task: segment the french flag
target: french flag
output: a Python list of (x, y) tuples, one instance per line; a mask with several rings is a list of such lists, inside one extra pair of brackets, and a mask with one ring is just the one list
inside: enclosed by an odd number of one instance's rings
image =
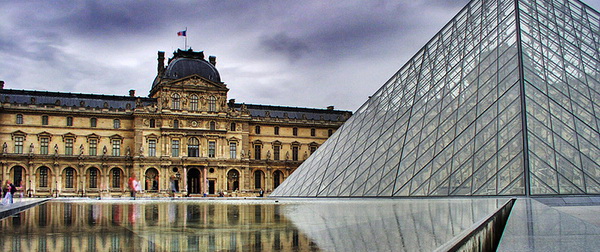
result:
[(177, 32), (177, 35), (180, 36), (186, 36), (186, 30), (181, 31)]

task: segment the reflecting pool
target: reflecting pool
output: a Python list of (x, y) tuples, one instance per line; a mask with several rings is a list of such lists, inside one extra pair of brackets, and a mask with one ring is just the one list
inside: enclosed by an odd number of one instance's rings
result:
[(432, 199), (394, 200), (390, 199), (364, 200), (291, 200), (287, 199), (243, 200), (75, 200), (53, 200), (1, 221), (0, 250), (5, 251), (226, 251), (272, 251), (276, 250), (295, 251), (346, 251), (350, 250), (373, 251), (404, 251), (433, 250), (490, 214), (503, 204), (506, 199)]

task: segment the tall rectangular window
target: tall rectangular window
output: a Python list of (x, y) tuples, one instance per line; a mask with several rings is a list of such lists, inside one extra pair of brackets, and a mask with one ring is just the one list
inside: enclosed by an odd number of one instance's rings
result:
[(16, 124), (23, 124), (23, 115), (21, 114), (17, 114), (16, 117)]
[(148, 156), (152, 157), (156, 156), (156, 140), (154, 139), (150, 139), (148, 143)]
[(47, 125), (49, 124), (49, 120), (47, 115), (44, 115), (41, 117), (42, 121), (42, 125)]
[(117, 139), (113, 139), (112, 142), (112, 156), (120, 156), (120, 154), (121, 140)]
[(171, 145), (172, 149), (171, 151), (172, 157), (179, 157), (180, 145), (180, 140), (172, 140), (172, 144)]
[(73, 117), (67, 117), (66, 120), (66, 126), (73, 126)]
[(93, 128), (97, 127), (97, 118), (91, 118), (90, 121), (90, 127), (95, 127)]
[(41, 167), (40, 170), (40, 179), (39, 184), (40, 182), (40, 187), (48, 187), (48, 170), (50, 170), (46, 167)]
[(13, 139), (15, 139), (15, 143), (14, 152), (16, 154), (23, 154), (23, 145), (24, 137), (20, 136), (17, 136)]
[(279, 129), (281, 129), (277, 126), (275, 126), (274, 129), (274, 133), (275, 135), (279, 135)]
[(65, 139), (65, 155), (73, 155), (73, 140), (72, 138), (69, 138)]
[(230, 145), (230, 157), (231, 159), (235, 159), (237, 156), (237, 143), (233, 142), (231, 142)]
[(214, 158), (215, 156), (216, 146), (216, 142), (212, 141), (209, 141), (208, 144), (208, 157)]
[(298, 128), (295, 128), (294, 126), (293, 131), (293, 135), (296, 136), (298, 135)]
[(89, 142), (89, 155), (92, 156), (96, 156), (97, 154), (97, 146), (98, 140), (96, 139), (90, 139)]
[(118, 119), (114, 119), (113, 124), (113, 126), (115, 129), (119, 129), (121, 127), (120, 122), (120, 120)]
[(43, 138), (40, 138), (40, 154), (45, 155), (49, 154), (48, 153), (49, 142), (49, 138), (45, 137), (41, 137)]
[(255, 156), (254, 159), (256, 160), (260, 160), (261, 158), (261, 145), (256, 145), (254, 146), (255, 150), (255, 154), (254, 152)]
[(90, 180), (89, 187), (92, 188), (97, 188), (97, 176), (98, 170), (96, 168), (92, 168), (91, 170), (90, 168)]
[(120, 188), (121, 184), (121, 172), (118, 168), (114, 168), (113, 170), (112, 168), (112, 187), (115, 188)]
[(194, 95), (192, 95), (190, 101), (190, 110), (193, 111), (198, 111), (198, 96)]
[(214, 96), (210, 96), (208, 100), (208, 108), (209, 112), (216, 112), (216, 98)]
[(294, 161), (298, 161), (298, 155), (299, 147), (297, 146), (293, 146), (292, 149), (292, 160)]
[(274, 160), (280, 160), (280, 150), (281, 146), (277, 145), (275, 145), (274, 147), (273, 145), (274, 151)]
[(311, 128), (311, 136), (316, 136), (316, 129), (315, 128)]
[(73, 188), (74, 186), (74, 169), (72, 168), (67, 168), (65, 172), (65, 177), (66, 179), (65, 184), (65, 188)]

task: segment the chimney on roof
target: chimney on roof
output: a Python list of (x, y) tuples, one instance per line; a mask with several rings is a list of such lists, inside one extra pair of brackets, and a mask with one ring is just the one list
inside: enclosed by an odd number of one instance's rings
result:
[(5, 82), (0, 80), (0, 89), (4, 89), (4, 86)]
[(158, 75), (161, 75), (164, 71), (165, 70), (164, 63), (165, 57), (164, 59), (165, 53), (164, 51), (158, 51), (158, 64), (157, 69)]
[(209, 62), (214, 66), (216, 66), (216, 56), (209, 56)]
[(130, 90), (129, 91), (129, 96), (131, 97), (135, 97), (135, 91), (136, 90), (132, 89)]
[(334, 110), (335, 107), (333, 106), (329, 106), (328, 105), (327, 110)]

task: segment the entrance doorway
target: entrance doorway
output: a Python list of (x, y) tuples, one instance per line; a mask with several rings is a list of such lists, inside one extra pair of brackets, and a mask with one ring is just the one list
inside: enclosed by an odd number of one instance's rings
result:
[(211, 194), (215, 194), (215, 182), (217, 181), (213, 180), (209, 180), (209, 187), (208, 191), (210, 191), (207, 193)]
[(13, 168), (13, 176), (14, 174), (13, 181), (12, 180), (14, 186), (15, 185), (16, 187), (20, 187), (21, 185), (22, 180), (23, 176), (23, 167), (19, 166), (17, 166)]
[(191, 168), (188, 172), (187, 179), (188, 189), (188, 193), (191, 194), (200, 194), (201, 192), (201, 184), (200, 173), (199, 169), (195, 168)]

